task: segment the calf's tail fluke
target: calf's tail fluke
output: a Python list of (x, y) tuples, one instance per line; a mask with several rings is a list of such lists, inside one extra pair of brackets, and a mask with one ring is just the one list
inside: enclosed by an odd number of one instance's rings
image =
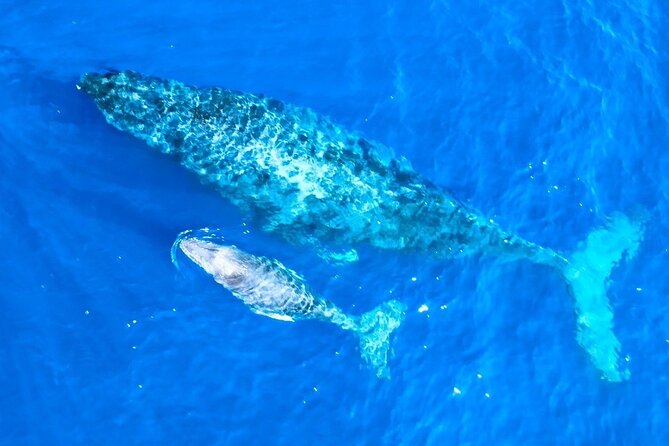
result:
[(377, 377), (382, 378), (389, 378), (390, 375), (387, 363), (390, 355), (390, 335), (395, 329), (399, 327), (404, 318), (406, 310), (406, 306), (398, 301), (393, 300), (384, 303), (372, 310), (361, 315), (356, 324), (355, 330), (359, 337), (360, 341), (360, 353), (363, 359), (374, 371)]
[(592, 231), (588, 236), (560, 267), (562, 273), (575, 300), (575, 311), (577, 319), (577, 341), (586, 351), (594, 365), (600, 370), (604, 379), (614, 382), (624, 381), (630, 377), (630, 371), (621, 364), (620, 355), (621, 345), (613, 330), (613, 312), (607, 296), (607, 290), (610, 282), (609, 277), (613, 269), (625, 258), (630, 259), (635, 255), (643, 236), (643, 225), (641, 221), (634, 221), (622, 214), (615, 214), (610, 218), (605, 226)]

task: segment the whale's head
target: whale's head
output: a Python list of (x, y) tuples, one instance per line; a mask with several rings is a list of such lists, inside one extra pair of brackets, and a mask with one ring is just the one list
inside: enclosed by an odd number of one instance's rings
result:
[(253, 273), (253, 257), (231, 245), (220, 245), (209, 241), (196, 238), (187, 238), (179, 241), (179, 247), (188, 258), (213, 277), (215, 281), (232, 291), (240, 291), (249, 285), (248, 280)]
[(95, 73), (84, 74), (76, 86), (91, 97), (102, 112), (109, 123), (120, 129), (141, 137), (151, 135), (174, 99), (174, 87), (170, 82), (131, 71)]

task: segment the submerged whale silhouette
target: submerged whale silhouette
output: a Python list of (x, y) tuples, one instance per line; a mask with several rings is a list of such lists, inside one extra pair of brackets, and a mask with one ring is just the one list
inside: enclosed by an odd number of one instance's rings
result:
[(379, 378), (389, 378), (388, 362), (390, 351), (389, 339), (391, 334), (402, 322), (406, 308), (403, 304), (394, 300), (389, 301), (360, 316), (354, 316), (345, 313), (330, 301), (316, 296), (310, 291), (304, 279), (298, 274), (275, 259), (250, 254), (239, 249), (235, 246), (214, 241), (205, 229), (198, 234), (191, 231), (184, 231), (176, 240), (173, 247), (173, 260), (176, 264), (175, 250), (180, 249), (188, 258), (249, 307), (255, 313), (279, 320), (291, 322), (310, 319), (330, 322), (345, 330), (351, 330), (359, 336), (361, 356)]
[(199, 88), (130, 71), (103, 74), (91, 73), (82, 76), (78, 86), (91, 96), (109, 124), (144, 141), (164, 153), (174, 155), (181, 163), (262, 224), (265, 230), (279, 234), (289, 242), (323, 248), (324, 244), (334, 244), (348, 249), (364, 242), (378, 248), (424, 253), (443, 258), (479, 252), (526, 260), (554, 268), (562, 275), (574, 298), (577, 318), (577, 340), (606, 380), (621, 381), (629, 377), (629, 371), (621, 367), (619, 341), (613, 332), (613, 314), (606, 295), (610, 271), (625, 255), (634, 255), (642, 239), (642, 225), (619, 214), (613, 216), (606, 227), (594, 230), (574, 254), (566, 256), (507, 232), (416, 172), (404, 158), (394, 156), (387, 147), (345, 130), (309, 109), (286, 104), (275, 99), (218, 88)]

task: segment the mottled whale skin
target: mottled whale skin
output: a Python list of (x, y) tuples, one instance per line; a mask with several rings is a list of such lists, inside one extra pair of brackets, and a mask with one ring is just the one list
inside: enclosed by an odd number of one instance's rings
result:
[[(215, 88), (200, 89), (131, 72), (104, 75), (88, 74), (80, 81), (81, 87), (93, 97), (110, 124), (143, 140), (163, 152), (175, 155), (185, 167), (197, 173), (204, 181), (213, 185), (230, 200), (262, 221), (266, 230), (277, 233), (293, 243), (302, 244), (325, 241), (347, 247), (366, 242), (378, 248), (432, 253), (441, 257), (476, 251), (520, 251), (523, 258), (544, 249), (505, 232), (414, 171), (404, 158), (393, 157), (390, 149), (344, 130), (310, 110), (260, 96)], [(553, 260), (553, 252), (545, 260)]]
[(613, 332), (613, 315), (606, 294), (609, 272), (626, 254), (633, 255), (642, 239), (642, 226), (620, 214), (611, 219), (608, 227), (595, 230), (575, 254), (565, 256), (507, 232), (416, 172), (404, 158), (395, 156), (387, 147), (348, 131), (310, 110), (262, 96), (218, 88), (199, 88), (130, 71), (103, 74), (91, 73), (83, 76), (77, 86), (90, 95), (111, 125), (140, 139), (164, 153), (173, 155), (186, 167), (262, 224), (265, 230), (278, 234), (290, 242), (303, 245), (353, 247), (364, 242), (377, 248), (424, 253), (443, 258), (474, 253), (491, 253), (514, 259), (525, 259), (558, 269), (575, 298), (578, 327), (577, 338), (605, 379), (618, 382), (629, 377), (629, 371), (620, 369), (620, 343)]
[(242, 251), (235, 246), (214, 242), (206, 236), (196, 236), (190, 231), (186, 231), (177, 238), (172, 251), (178, 248), (192, 261), (244, 303), (255, 313), (283, 321), (292, 321), (313, 319), (331, 322), (343, 329), (355, 332), (360, 337), (360, 354), (379, 378), (389, 378), (388, 362), (390, 333), (400, 325), (406, 310), (404, 305), (396, 301), (389, 301), (371, 311), (360, 316), (348, 315), (331, 302), (313, 294), (302, 277), (275, 259), (255, 255)]

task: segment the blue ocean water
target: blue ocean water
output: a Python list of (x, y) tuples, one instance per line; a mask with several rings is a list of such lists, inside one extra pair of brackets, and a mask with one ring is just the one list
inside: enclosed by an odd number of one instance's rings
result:
[[(2, 2), (0, 8), (0, 240), (4, 254), (0, 259), (0, 443), (7, 444), (580, 444), (668, 444), (669, 314), (668, 237), (669, 105), (668, 7), (662, 1), (464, 2), (214, 2)], [(83, 72), (109, 69), (131, 69), (199, 85), (215, 85), (265, 94), (312, 108), (408, 157), (416, 169), (509, 230), (567, 254), (615, 212), (646, 216), (645, 238), (636, 255), (613, 270), (609, 294), (631, 379), (622, 383), (605, 382), (576, 343), (573, 301), (558, 274), (543, 267), (479, 256), (449, 261), (362, 248), (357, 264), (335, 266), (262, 232), (239, 211), (172, 161), (107, 125), (88, 97), (74, 87)], [(361, 313), (393, 297), (408, 304), (407, 317), (394, 336), (390, 380), (380, 380), (362, 366), (353, 335), (321, 322), (284, 323), (255, 315), (196, 270), (177, 273), (170, 260), (170, 248), (179, 231), (206, 226), (223, 227), (246, 240), (246, 250), (277, 257), (305, 276), (314, 290), (351, 313)]]

